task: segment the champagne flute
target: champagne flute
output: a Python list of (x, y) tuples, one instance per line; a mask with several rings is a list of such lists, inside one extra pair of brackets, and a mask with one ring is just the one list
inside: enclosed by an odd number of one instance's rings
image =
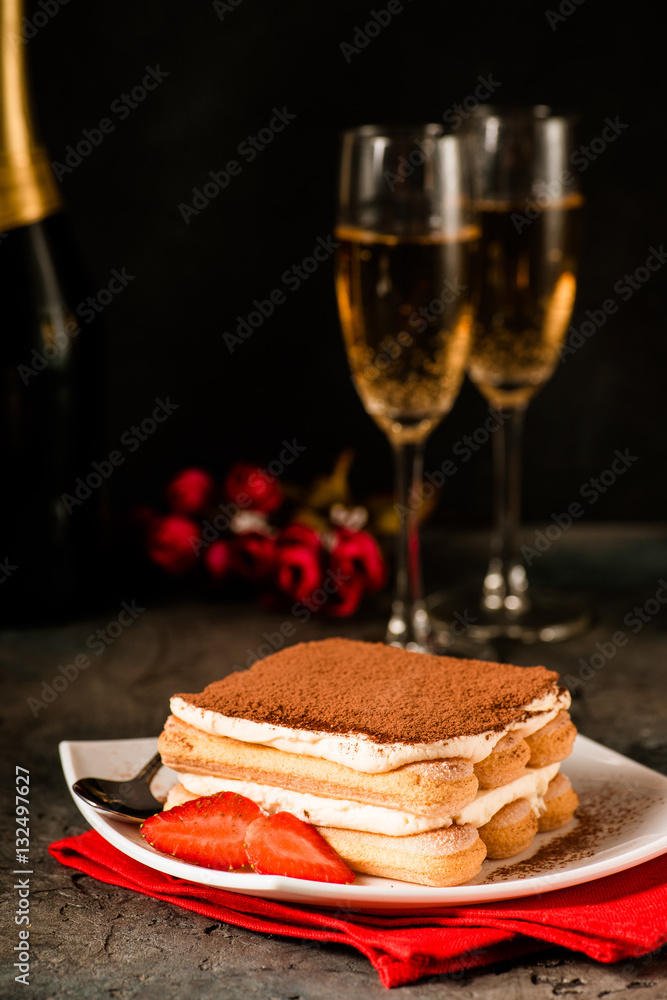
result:
[(475, 220), (466, 143), (458, 136), (444, 136), (439, 125), (398, 127), (366, 126), (344, 132), (341, 151), (336, 266), (336, 290), (346, 350), (353, 380), (365, 409), (389, 438), (394, 454), (397, 504), (400, 523), (395, 594), (385, 641), (410, 650), (426, 651), (431, 630), (421, 588), (418, 524), (424, 444), (429, 434), (453, 405), (460, 388), (469, 353), (472, 314), (471, 265), (480, 235)]
[(522, 422), (527, 404), (554, 372), (571, 315), (576, 291), (576, 268), (583, 201), (575, 174), (570, 168), (574, 123), (572, 118), (552, 115), (547, 107), (503, 110), (482, 105), (470, 118), (468, 130), (472, 145), (481, 231), (480, 262), (480, 297), (469, 364), (470, 378), (496, 412), (497, 426), (493, 439), (495, 524), (490, 561), (480, 594), (448, 599), (438, 594), (428, 601), (435, 620), (447, 621), (452, 607), (467, 603), (477, 620), (469, 629), (469, 639), (480, 640), (507, 637), (527, 642), (561, 640), (584, 630), (590, 620), (587, 610), (572, 596), (535, 592), (528, 584), (526, 569), (519, 549)]

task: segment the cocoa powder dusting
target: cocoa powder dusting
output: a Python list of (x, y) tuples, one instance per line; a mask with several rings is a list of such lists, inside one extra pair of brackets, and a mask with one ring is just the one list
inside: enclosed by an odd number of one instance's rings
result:
[(523, 707), (537, 698), (556, 692), (558, 675), (541, 666), (529, 668), (409, 652), (385, 645), (337, 638), (298, 644), (278, 652), (253, 665), (248, 671), (236, 672), (208, 686), (202, 693), (179, 695), (192, 705), (228, 716), (292, 728), (347, 734), (363, 734), (380, 743), (417, 743), (438, 741), (503, 728), (509, 723), (527, 718)]
[(635, 829), (648, 812), (664, 803), (664, 799), (650, 789), (630, 790), (625, 786), (606, 781), (593, 783), (587, 788), (577, 790), (581, 799), (573, 820), (563, 830), (545, 834), (537, 834), (533, 844), (537, 849), (531, 857), (495, 868), (480, 880), (480, 885), (534, 877), (555, 872), (561, 866), (583, 861), (614, 845), (619, 838), (630, 840), (635, 836)]

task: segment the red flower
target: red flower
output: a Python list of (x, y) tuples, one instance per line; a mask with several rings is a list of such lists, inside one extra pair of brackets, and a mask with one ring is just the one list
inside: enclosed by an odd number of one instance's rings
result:
[(306, 600), (322, 584), (322, 569), (318, 551), (313, 546), (297, 542), (278, 547), (276, 558), (276, 581), (280, 590), (291, 600), (302, 601)]
[(269, 475), (266, 471), (254, 466), (242, 463), (236, 463), (230, 471), (225, 481), (225, 490), (229, 498), (240, 507), (245, 509), (250, 508), (268, 513), (278, 508), (283, 500), (281, 488), (276, 478)]
[(378, 591), (386, 584), (387, 568), (377, 541), (367, 532), (350, 530), (342, 528), (337, 531), (337, 539), (331, 551), (331, 566), (334, 573), (339, 572), (343, 578), (347, 576), (350, 580), (361, 580), (364, 589), (371, 593)]
[(274, 538), (257, 532), (248, 532), (236, 536), (231, 543), (233, 567), (239, 575), (252, 580), (259, 580), (269, 575), (273, 569), (276, 551)]
[(200, 528), (193, 520), (179, 514), (173, 514), (156, 518), (149, 528), (147, 540), (147, 551), (150, 559), (167, 572), (176, 575), (186, 572), (193, 566), (197, 558), (194, 543), (200, 539)]
[(278, 546), (284, 546), (296, 544), (303, 545), (318, 550), (321, 548), (321, 536), (316, 530), (308, 526), (295, 522), (282, 530), (277, 540)]
[(336, 617), (346, 617), (353, 614), (359, 607), (365, 591), (363, 580), (357, 577), (341, 582), (332, 598), (325, 604), (323, 609), (328, 615)]
[(214, 485), (212, 477), (206, 471), (196, 468), (189, 468), (178, 473), (169, 483), (166, 490), (167, 499), (172, 510), (177, 513), (194, 514), (203, 510), (210, 500)]
[(230, 543), (225, 540), (215, 540), (206, 550), (204, 556), (204, 561), (209, 572), (216, 582), (220, 582), (228, 575), (231, 570), (233, 560)]

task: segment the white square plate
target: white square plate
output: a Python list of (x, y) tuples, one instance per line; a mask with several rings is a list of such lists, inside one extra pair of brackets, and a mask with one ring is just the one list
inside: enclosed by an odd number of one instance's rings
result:
[[(205, 869), (157, 852), (142, 839), (138, 825), (104, 817), (72, 793), (83, 816), (112, 846), (148, 867), (193, 882), (254, 896), (332, 907), (401, 909), (478, 903), (542, 893), (592, 880), (635, 866), (667, 851), (667, 777), (579, 735), (572, 753), (562, 767), (581, 799), (576, 818), (567, 826), (547, 834), (538, 834), (529, 849), (509, 859), (484, 862), (479, 876), (464, 885), (450, 888), (437, 888), (357, 874), (354, 884), (344, 886), (284, 877)], [(156, 752), (156, 738), (61, 743), (59, 753), (69, 790), (77, 779), (89, 776), (127, 780)], [(152, 784), (155, 793), (163, 796), (178, 777), (164, 767)]]

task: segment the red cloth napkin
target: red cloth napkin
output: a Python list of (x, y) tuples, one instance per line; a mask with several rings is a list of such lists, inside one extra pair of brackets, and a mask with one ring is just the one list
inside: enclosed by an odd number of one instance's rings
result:
[(451, 973), (511, 958), (553, 944), (579, 951), (602, 963), (650, 953), (667, 941), (667, 855), (615, 875), (548, 893), (486, 904), (413, 910), (369, 911), (332, 910), (252, 897), (179, 879), (142, 865), (111, 846), (94, 830), (53, 843), (48, 850), (60, 862), (110, 884), (127, 888), (218, 920), (247, 929), (321, 941), (348, 944), (362, 952), (372, 963), (385, 987), (403, 985), (429, 975)]

